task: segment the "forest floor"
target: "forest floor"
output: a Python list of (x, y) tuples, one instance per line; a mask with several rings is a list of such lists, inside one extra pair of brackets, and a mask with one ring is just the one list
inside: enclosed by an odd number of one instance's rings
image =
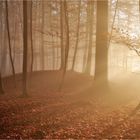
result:
[[(66, 76), (65, 83), (62, 92), (58, 91), (61, 73), (56, 71), (56, 72), (47, 71), (45, 72), (34, 72), (30, 78), (29, 87), (29, 97), (25, 98), (20, 98), (21, 90), (21, 76), (19, 75), (16, 76), (17, 86), (15, 90), (12, 77), (4, 78), (5, 95), (0, 96), (0, 139), (27, 139), (31, 138), (36, 139), (65, 139), (69, 138), (74, 139), (103, 139), (107, 138), (114, 139), (136, 139), (140, 138), (140, 116), (139, 112), (132, 117), (127, 119), (127, 117), (136, 106), (139, 102), (140, 95), (138, 94), (139, 90), (137, 83), (140, 79), (137, 75), (130, 74), (129, 76), (125, 77), (121, 77), (121, 81), (118, 77), (110, 82), (108, 92), (103, 93), (99, 93), (93, 85), (93, 77), (92, 77), (74, 72), (68, 72)], [(98, 89), (102, 88), (100, 85)]]

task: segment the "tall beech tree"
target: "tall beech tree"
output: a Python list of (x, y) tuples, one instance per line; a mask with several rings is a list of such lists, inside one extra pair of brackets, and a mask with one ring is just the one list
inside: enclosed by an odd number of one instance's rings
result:
[(104, 83), (107, 83), (108, 79), (108, 0), (104, 0), (102, 1), (97, 1), (97, 16), (96, 33), (96, 57), (95, 64), (96, 62), (95, 67), (95, 79), (96, 81), (100, 80)]
[(61, 89), (63, 85), (66, 73), (68, 63), (69, 49), (69, 20), (68, 15), (67, 4), (66, 0), (64, 0), (64, 4), (63, 2), (64, 6), (64, 11), (65, 25), (65, 32), (66, 36), (65, 51), (65, 60), (62, 76), (62, 78), (59, 89), (61, 90)]
[[(0, 60), (0, 94), (4, 94), (4, 92), (2, 82), (2, 78), (1, 74), (2, 64), (1, 65), (2, 61), (1, 63), (2, 60)], [(2, 21), (2, 16), (3, 6), (1, 1), (0, 4), (0, 28), (1, 26), (0, 31), (2, 32), (3, 23), (2, 25), (3, 22)], [(0, 40), (0, 51), (2, 51), (2, 44), (3, 46), (2, 39), (2, 33), (0, 36), (1, 37)], [(2, 57), (1, 56), (1, 58), (2, 58)]]
[(0, 73), (0, 94), (4, 94), (3, 85), (2, 81), (1, 72)]
[(22, 95), (25, 96), (29, 95), (27, 93), (27, 58), (28, 54), (27, 56), (28, 52), (28, 10), (27, 5), (28, 7), (28, 1), (24, 0), (23, 3), (23, 91)]
[(85, 73), (86, 63), (87, 54), (88, 50), (88, 39), (89, 33), (88, 35), (89, 31), (89, 1), (87, 2), (86, 13), (86, 27), (85, 40), (85, 47), (83, 51), (84, 51), (83, 59), (83, 63), (82, 72)]
[(33, 18), (32, 14), (33, 16), (32, 10), (32, 6), (33, 4), (31, 0), (30, 5), (30, 31), (31, 45), (31, 73), (33, 71), (33, 67), (34, 57), (33, 42), (33, 31), (32, 26), (33, 24), (32, 19), (33, 21), (32, 16)]
[(64, 17), (64, 11), (63, 13), (64, 9), (64, 5), (62, 0), (60, 0), (60, 34), (61, 38), (60, 39), (61, 53), (61, 64), (60, 69), (62, 70), (63, 69), (65, 64), (64, 65), (65, 61), (65, 59), (64, 52), (65, 54), (64, 45), (64, 40), (63, 42), (64, 34), (64, 20), (63, 15)]
[[(44, 46), (44, 34), (42, 34), (41, 41), (41, 69), (44, 70), (45, 66), (45, 58), (44, 53), (45, 55), (44, 49), (45, 51)], [(44, 30), (44, 14), (45, 10), (44, 12), (44, 6), (45, 2), (43, 0), (42, 3), (42, 24), (41, 27), (43, 32)]]
[(15, 81), (15, 71), (14, 64), (12, 56), (12, 51), (11, 42), (10, 35), (9, 22), (9, 17), (8, 6), (8, 2), (9, 1), (5, 0), (5, 4), (6, 10), (5, 9), (6, 13), (6, 23), (7, 31), (8, 39), (9, 53), (10, 60), (12, 68), (12, 71), (14, 78)]
[(78, 49), (79, 38), (79, 34), (80, 22), (80, 18), (81, 4), (81, 0), (79, 0), (79, 4), (77, 5), (79, 5), (78, 10), (78, 21), (76, 35), (76, 40), (74, 53), (72, 65), (72, 70), (74, 70), (74, 68), (76, 61), (76, 57)]
[(92, 55), (93, 41), (93, 21), (94, 7), (94, 1), (90, 1), (89, 4), (89, 25), (88, 29), (89, 27), (88, 34), (88, 41), (87, 39), (88, 43), (88, 47), (87, 60), (85, 71), (88, 75), (89, 73), (90, 75), (91, 69), (92, 62), (91, 64), (92, 60)]

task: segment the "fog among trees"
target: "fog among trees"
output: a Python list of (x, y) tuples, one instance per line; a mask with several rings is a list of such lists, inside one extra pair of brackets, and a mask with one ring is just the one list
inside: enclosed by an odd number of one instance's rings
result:
[(136, 139), (140, 138), (139, 129), (140, 90), (139, 86), (140, 74), (140, 1), (138, 0), (47, 0), (1, 0), (0, 5), (0, 95), (0, 139), (70, 139), (132, 139)]

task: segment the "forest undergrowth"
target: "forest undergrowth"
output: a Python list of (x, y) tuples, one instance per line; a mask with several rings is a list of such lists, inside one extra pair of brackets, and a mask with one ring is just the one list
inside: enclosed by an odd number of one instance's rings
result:
[(105, 96), (98, 95), (93, 93), (97, 90), (89, 86), (94, 82), (92, 82), (93, 78), (92, 77), (77, 73), (68, 72), (66, 77), (62, 92), (57, 91), (57, 84), (60, 75), (56, 72), (37, 72), (33, 73), (33, 77), (29, 85), (29, 97), (25, 98), (21, 98), (19, 92), (21, 87), (20, 83), (21, 79), (20, 75), (17, 75), (16, 79), (18, 84), (15, 91), (11, 77), (5, 78), (4, 81), (6, 89), (7, 89), (5, 95), (0, 96), (0, 139), (27, 139), (31, 138), (36, 139), (64, 139), (68, 138), (77, 139), (100, 139), (104, 138), (119, 139), (135, 139), (140, 138), (140, 116), (139, 112), (132, 117), (126, 120), (127, 117), (135, 107), (139, 101), (134, 99), (129, 100), (123, 96), (120, 101), (120, 96), (117, 100), (117, 94), (113, 99), (112, 93)]

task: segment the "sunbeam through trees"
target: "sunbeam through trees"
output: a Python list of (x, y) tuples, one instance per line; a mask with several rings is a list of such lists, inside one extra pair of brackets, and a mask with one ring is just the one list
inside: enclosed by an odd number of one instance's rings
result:
[(140, 139), (140, 86), (139, 88), (140, 79), (140, 0), (0, 0), (0, 92), (0, 139), (94, 139)]

